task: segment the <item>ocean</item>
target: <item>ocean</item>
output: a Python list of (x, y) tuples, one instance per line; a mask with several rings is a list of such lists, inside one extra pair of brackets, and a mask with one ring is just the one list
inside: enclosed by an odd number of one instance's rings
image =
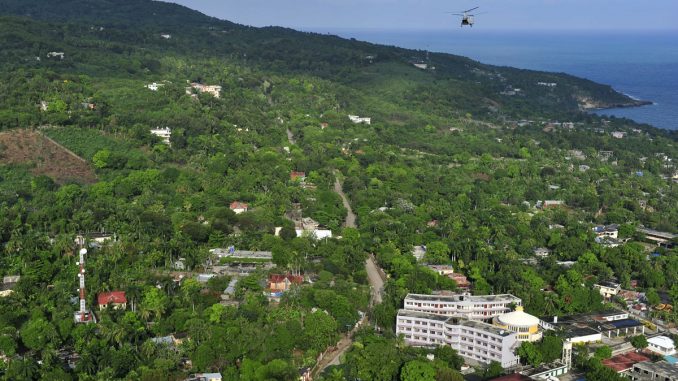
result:
[(351, 29), (315, 32), (336, 34), (343, 37), (408, 48), (449, 53), (465, 56), (489, 64), (547, 71), (563, 72), (613, 86), (616, 90), (635, 98), (652, 101), (653, 105), (635, 108), (611, 109), (596, 111), (599, 115), (612, 115), (629, 118), (641, 123), (646, 123), (663, 129), (678, 129), (678, 31), (615, 32), (611, 31), (572, 32), (550, 31), (487, 31), (478, 27), (468, 28), (452, 27), (448, 30), (426, 31), (355, 30)]

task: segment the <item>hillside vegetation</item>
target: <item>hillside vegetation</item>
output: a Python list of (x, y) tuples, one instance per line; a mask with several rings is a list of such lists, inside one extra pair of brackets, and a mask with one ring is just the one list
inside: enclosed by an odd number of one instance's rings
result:
[[(463, 57), (397, 48), (280, 28), (252, 28), (209, 17), (181, 6), (148, 0), (0, 0), (0, 260), (0, 276), (22, 276), (0, 300), (0, 380), (184, 380), (191, 373), (220, 371), (226, 380), (298, 380), (300, 369), (312, 368), (342, 337), (357, 328), (340, 366), (332, 366), (314, 380), (415, 380), (420, 373), (443, 380), (460, 380), (463, 361), (452, 348), (428, 349), (407, 347), (394, 333), (395, 316), (408, 292), (458, 291), (456, 282), (429, 269), (426, 264), (448, 264), (471, 281), (473, 294), (511, 293), (522, 299), (527, 312), (538, 316), (580, 313), (627, 306), (621, 300), (603, 300), (593, 283), (611, 279), (647, 295), (650, 317), (678, 323), (678, 311), (652, 307), (678, 302), (678, 253), (674, 245), (653, 246), (636, 230), (640, 225), (678, 234), (678, 135), (624, 119), (604, 119), (581, 111), (584, 104), (601, 106), (638, 104), (607, 86), (567, 75), (484, 65)], [(94, 238), (95, 232), (115, 235), (115, 241), (90, 245), (86, 260), (86, 307), (96, 313), (97, 324), (76, 324), (78, 277), (76, 235)], [(232, 264), (236, 260), (214, 258), (209, 249), (230, 248), (272, 252), (270, 267), (258, 260), (226, 273), (212, 264)], [(365, 263), (370, 253), (387, 274), (381, 304), (372, 306)], [(575, 364), (594, 380), (616, 381), (583, 348)], [(620, 246), (609, 247), (596, 243), (593, 225), (619, 224)], [(303, 279), (278, 298), (270, 293), (269, 275), (301, 274)], [(99, 308), (97, 294), (124, 290), (128, 304), (123, 309)], [(301, 233), (302, 217), (313, 219), (334, 237), (317, 241)], [(344, 226), (348, 210), (333, 187), (338, 177), (357, 217), (357, 228)], [(562, 340), (549, 334), (551, 347), (538, 346), (544, 361), (558, 358)], [(494, 364), (476, 369), (478, 378), (488, 379), (503, 371)], [(151, 133), (152, 129), (168, 127), (172, 133), (168, 143)], [(430, 248), (421, 262), (411, 254), (415, 244)], [(190, 84), (221, 86), (218, 97)], [(558, 208), (537, 208), (543, 200), (561, 201)], [(534, 248), (549, 248), (550, 257), (536, 258)], [(349, 115), (371, 118), (369, 124), (351, 122)], [(184, 341), (166, 345), (169, 334)], [(425, 71), (412, 63), (427, 63)]]

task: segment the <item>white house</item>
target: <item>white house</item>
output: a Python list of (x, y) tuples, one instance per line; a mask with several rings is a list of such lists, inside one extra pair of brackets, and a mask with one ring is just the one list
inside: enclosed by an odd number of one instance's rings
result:
[(160, 137), (164, 144), (171, 145), (171, 130), (168, 126), (164, 128), (160, 128), (152, 129), (151, 128), (150, 133), (156, 136)]
[(321, 229), (315, 228), (317, 229), (312, 229), (308, 230), (304, 229), (295, 229), (297, 237), (308, 236), (313, 239), (318, 240), (328, 238), (332, 238), (332, 231), (328, 229)]
[(594, 284), (594, 288), (599, 290), (600, 294), (605, 298), (608, 299), (612, 297), (617, 295), (621, 290), (620, 284), (612, 282), (599, 282), (601, 283)]
[(370, 125), (371, 123), (371, 118), (369, 117), (362, 117), (355, 115), (348, 115), (348, 117), (354, 124), (358, 124), (362, 123)]
[(625, 137), (626, 133), (621, 131), (616, 131), (612, 132), (612, 137), (619, 139), (621, 139)]
[(663, 356), (668, 356), (676, 354), (676, 349), (674, 341), (670, 338), (666, 336), (656, 336), (648, 339), (648, 345), (647, 349)]
[(65, 55), (65, 53), (61, 52), (49, 52), (48, 54), (47, 52), (47, 57), (50, 58), (54, 58), (56, 57), (62, 60), (64, 59)]
[(427, 267), (442, 276), (448, 276), (455, 273), (453, 266), (449, 265), (427, 265)]
[(618, 233), (619, 225), (613, 224), (611, 225), (599, 225), (592, 228), (593, 232), (599, 237), (607, 237), (617, 239), (618, 237)]
[(159, 88), (165, 85), (161, 83), (159, 83), (153, 82), (153, 83), (145, 85), (144, 87), (145, 87), (152, 91), (158, 91)]

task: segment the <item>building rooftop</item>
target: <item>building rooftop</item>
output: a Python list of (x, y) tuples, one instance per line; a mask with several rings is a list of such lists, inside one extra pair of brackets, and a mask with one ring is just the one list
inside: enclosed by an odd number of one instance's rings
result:
[(603, 365), (616, 371), (617, 372), (621, 372), (632, 368), (636, 364), (642, 362), (648, 361), (650, 359), (648, 357), (638, 353), (634, 352), (629, 352), (627, 353), (618, 355), (608, 359), (603, 360), (602, 363)]
[(526, 376), (519, 373), (512, 373), (514, 374), (510, 374), (507, 376), (503, 376), (491, 379), (490, 381), (532, 381), (532, 379)]
[(441, 295), (415, 294), (411, 293), (406, 296), (406, 300), (436, 301), (459, 302), (479, 303), (488, 302), (503, 302), (520, 304), (522, 302), (520, 298), (510, 294), (486, 295), (471, 295), (463, 294)]
[(604, 321), (611, 317), (618, 316), (628, 316), (628, 312), (612, 308), (598, 312), (574, 314), (557, 317), (558, 321), (554, 323), (554, 316), (549, 316), (541, 317), (540, 320), (548, 323), (560, 325), (567, 325), (577, 323), (588, 323)]
[(529, 377), (518, 373), (514, 373), (514, 374), (507, 375), (491, 379), (490, 381), (531, 381), (533, 380)]
[(285, 281), (286, 278), (290, 283), (298, 284), (302, 284), (304, 279), (303, 276), (286, 274), (287, 275), (279, 274), (272, 274), (270, 275), (269, 276), (269, 282), (279, 283)]
[(233, 247), (225, 249), (221, 248), (210, 249), (210, 253), (214, 254), (219, 257), (241, 258), (252, 259), (261, 259), (272, 260), (272, 251), (257, 251), (239, 250), (235, 250)]
[(664, 348), (671, 348), (675, 347), (674, 341), (670, 338), (666, 336), (657, 336), (648, 339), (648, 343)]
[(230, 209), (246, 209), (248, 208), (248, 204), (243, 202), (237, 201), (233, 201), (230, 205)]
[(453, 266), (451, 265), (427, 265), (427, 267), (433, 270), (437, 271), (441, 271), (448, 270), (453, 272), (454, 270)]
[(116, 304), (120, 304), (127, 303), (126, 295), (124, 291), (113, 291), (111, 292), (99, 293), (97, 300), (99, 305), (106, 305), (110, 303)]
[(671, 364), (665, 361), (661, 361), (653, 363), (648, 359), (637, 363), (636, 365), (640, 366), (645, 369), (654, 371), (655, 372), (661, 372), (667, 374), (678, 374), (678, 366), (674, 364)]
[(592, 328), (587, 326), (582, 326), (584, 327), (574, 325), (566, 327), (564, 334), (565, 338), (570, 339), (577, 337), (584, 337), (599, 334), (600, 332)]
[(595, 284), (597, 285), (610, 288), (616, 288), (620, 287), (620, 284), (615, 282), (609, 281), (601, 281)]
[(522, 307), (518, 306), (515, 311), (505, 314), (496, 317), (497, 323), (506, 325), (510, 326), (529, 327), (535, 326), (539, 325), (540, 320), (534, 316), (524, 312)]
[(610, 232), (618, 231), (619, 225), (615, 224), (611, 224), (613, 225), (601, 225), (595, 226), (592, 230), (597, 233)]
[(439, 315), (420, 312), (407, 310), (401, 308), (398, 313), (398, 317), (405, 317), (418, 318), (438, 321), (445, 322), (451, 318), (448, 316)]
[(458, 325), (482, 330), (486, 332), (500, 336), (508, 336), (514, 334), (513, 332), (479, 321), (470, 320), (464, 317), (458, 316), (446, 316), (400, 309), (398, 313), (398, 317), (408, 317), (432, 320), (444, 323), (450, 325)]
[(638, 227), (636, 230), (641, 233), (642, 233), (646, 235), (651, 235), (661, 237), (669, 240), (678, 237), (678, 235), (667, 232), (658, 231), (653, 229), (650, 229), (642, 227)]
[(522, 374), (529, 376), (533, 376), (541, 374), (552, 370), (561, 368), (565, 366), (561, 361), (557, 360), (548, 364), (542, 364), (537, 367), (523, 371)]

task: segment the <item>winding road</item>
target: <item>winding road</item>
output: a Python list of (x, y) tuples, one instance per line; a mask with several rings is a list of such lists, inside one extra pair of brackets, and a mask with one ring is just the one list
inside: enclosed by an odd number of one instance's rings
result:
[[(327, 353), (318, 363), (315, 368), (315, 375), (322, 373), (328, 366), (341, 364), (341, 357), (353, 343), (353, 335), (358, 328), (368, 322), (367, 314), (355, 328), (343, 336), (332, 351)], [(370, 309), (382, 302), (382, 295), (385, 276), (384, 272), (377, 265), (372, 255), (370, 255), (365, 262), (365, 266), (371, 291), (370, 305)], [(346, 219), (343, 225), (346, 227), (357, 228), (356, 217), (343, 190), (342, 184), (339, 179), (339, 173), (335, 170), (335, 176), (334, 191), (341, 197), (343, 205), (347, 210), (347, 214)]]
[[(369, 322), (367, 313), (352, 330), (343, 335), (337, 344), (325, 351), (323, 356), (312, 370), (312, 374), (315, 376), (321, 373), (330, 365), (340, 365), (342, 355), (353, 345), (353, 336), (356, 331), (365, 324)], [(382, 303), (382, 295), (384, 283), (386, 277), (384, 271), (378, 267), (375, 261), (374, 256), (370, 254), (365, 263), (365, 268), (368, 276), (371, 292), (369, 307), (370, 311), (376, 305)], [(347, 211), (347, 215), (343, 225), (344, 227), (357, 228), (356, 217), (344, 192), (342, 184), (339, 178), (341, 173), (336, 169), (334, 172), (335, 176), (334, 191), (341, 197), (343, 205)], [(297, 144), (291, 129), (286, 129), (287, 138), (290, 144)]]

